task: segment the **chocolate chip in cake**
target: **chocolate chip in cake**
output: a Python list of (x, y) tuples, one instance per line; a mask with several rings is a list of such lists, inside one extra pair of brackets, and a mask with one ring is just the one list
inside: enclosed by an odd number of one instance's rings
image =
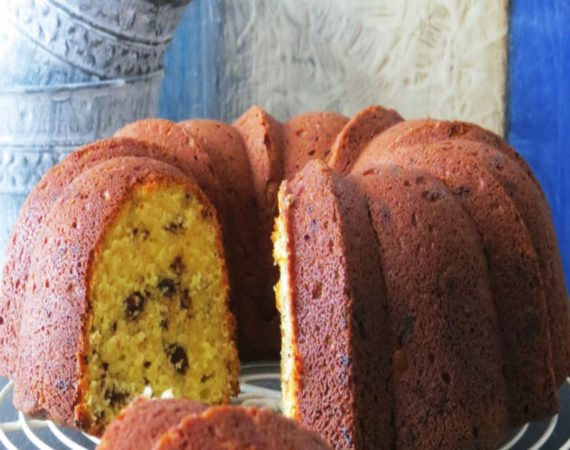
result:
[(204, 383), (206, 382), (213, 377), (214, 374), (212, 373), (210, 374), (206, 374), (201, 377), (200, 382), (200, 383)]
[(170, 266), (170, 268), (176, 275), (180, 276), (186, 269), (186, 267), (183, 261), (181, 256), (176, 256)]
[(391, 213), (389, 208), (387, 205), (383, 204), (381, 208), (382, 210), (382, 218), (384, 222), (389, 222), (391, 219)]
[(144, 309), (145, 300), (145, 296), (139, 291), (135, 291), (126, 298), (123, 302), (123, 306), (127, 319), (132, 320), (136, 319)]
[(349, 357), (343, 354), (340, 355), (340, 360), (343, 366), (347, 368), (350, 366), (351, 362)]
[(440, 200), (443, 196), (441, 192), (436, 192), (425, 190), (427, 191), (423, 191), (421, 195), (424, 200), (427, 200), (431, 202), (435, 202)]
[(181, 216), (175, 221), (170, 222), (164, 226), (163, 227), (164, 230), (171, 233), (176, 233), (182, 229), (184, 228), (184, 221)]
[(149, 361), (144, 361), (143, 365), (145, 368), (149, 368), (151, 366), (151, 362)]
[(117, 329), (117, 322), (113, 322), (111, 325), (111, 328), (114, 333)]
[(189, 289), (184, 289), (181, 294), (180, 299), (180, 307), (183, 309), (190, 309), (192, 304), (192, 300)]
[(416, 318), (415, 316), (408, 315), (400, 322), (399, 326), (398, 345), (401, 346), (409, 339), (413, 336), (415, 328), (415, 324)]
[(175, 293), (176, 289), (176, 285), (175, 281), (169, 278), (161, 278), (158, 283), (157, 287), (162, 294), (165, 295), (169, 296)]
[(165, 319), (161, 319), (160, 323), (159, 324), (160, 328), (166, 330), (168, 329), (168, 321)]
[(119, 406), (120, 407), (127, 403), (129, 397), (129, 393), (125, 391), (120, 391), (113, 388), (107, 388), (104, 394), (104, 398), (109, 401), (111, 407)]
[(348, 447), (352, 445), (352, 439), (348, 430), (346, 427), (342, 427), (341, 429), (341, 433)]
[(184, 374), (188, 371), (189, 365), (188, 360), (186, 352), (183, 347), (178, 344), (169, 344), (165, 349), (166, 354), (169, 356), (171, 362), (175, 368), (176, 372), (180, 374)]

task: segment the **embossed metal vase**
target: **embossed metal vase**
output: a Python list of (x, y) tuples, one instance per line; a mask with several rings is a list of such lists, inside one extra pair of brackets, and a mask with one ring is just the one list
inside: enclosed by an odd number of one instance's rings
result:
[(0, 29), (3, 44), (0, 48), (0, 65), (4, 82), (12, 74), (11, 84), (40, 85), (128, 77), (148, 74), (161, 69), (164, 55), (172, 39), (173, 34), (189, 0), (11, 0), (0, 6), (1, 18), (5, 23)]
[(21, 207), (29, 192), (47, 170), (59, 162), (71, 151), (95, 140), (108, 137), (127, 123), (143, 118), (156, 116), (163, 72), (162, 61), (188, 0), (10, 0), (0, 2), (0, 269), (4, 265), (6, 244)]

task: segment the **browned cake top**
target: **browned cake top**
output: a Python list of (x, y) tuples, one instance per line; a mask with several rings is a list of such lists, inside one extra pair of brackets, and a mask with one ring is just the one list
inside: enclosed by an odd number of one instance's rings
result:
[(97, 448), (98, 450), (147, 449), (151, 448), (162, 435), (188, 415), (202, 412), (207, 409), (206, 405), (187, 399), (146, 400), (141, 398), (134, 401), (120, 413), (107, 428)]
[(370, 141), (377, 135), (379, 135), (395, 124), (403, 121), (403, 119), (398, 113), (393, 110), (388, 110), (378, 105), (374, 105), (361, 111), (350, 119), (336, 137), (326, 161), (331, 168), (342, 174), (347, 174), (362, 151)]
[(284, 133), (286, 153), (285, 152), (284, 171), (285, 179), (291, 179), (297, 172), (303, 168), (308, 161), (314, 158), (325, 159), (328, 155), (332, 145), (337, 135), (342, 129), (348, 121), (348, 118), (335, 113), (325, 112), (316, 112), (299, 115), (289, 120), (284, 124)]
[(283, 417), (267, 409), (262, 409), (225, 406), (211, 408), (202, 414), (189, 416), (179, 424), (169, 430), (154, 447), (157, 450), (219, 449), (234, 450), (249, 448), (272, 450), (312, 449), (316, 450), (331, 448), (317, 434), (304, 428), (297, 422)]

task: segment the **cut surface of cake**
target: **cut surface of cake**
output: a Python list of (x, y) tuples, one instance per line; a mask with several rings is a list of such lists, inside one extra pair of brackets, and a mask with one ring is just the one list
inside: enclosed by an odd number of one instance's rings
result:
[(152, 159), (130, 157), (113, 159), (90, 168), (77, 177), (62, 194), (45, 218), (42, 233), (37, 237), (32, 253), (26, 297), (22, 305), (22, 316), (14, 390), (14, 404), (30, 415), (46, 415), (59, 423), (77, 426), (97, 436), (125, 404), (149, 386), (156, 392), (172, 391), (175, 396), (193, 398), (209, 403), (228, 402), (231, 394), (236, 392), (239, 367), (234, 340), (234, 320), (228, 309), (228, 284), (219, 227), (213, 207), (194, 182), (173, 167)]

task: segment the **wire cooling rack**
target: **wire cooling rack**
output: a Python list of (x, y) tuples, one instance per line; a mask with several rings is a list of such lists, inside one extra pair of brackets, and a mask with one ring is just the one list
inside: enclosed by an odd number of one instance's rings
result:
[[(0, 393), (0, 443), (7, 449), (12, 450), (17, 449), (21, 450), (34, 449), (48, 450), (52, 449), (93, 450), (98, 443), (98, 439), (76, 431), (56, 426), (50, 421), (29, 419), (12, 407), (12, 391), (13, 383), (6, 381)], [(546, 421), (528, 424), (513, 432), (505, 444), (501, 445), (500, 450), (542, 449), (547, 450), (553, 449), (570, 450), (570, 377), (558, 393), (561, 401), (559, 414)], [(243, 365), (240, 377), (241, 393), (232, 400), (233, 404), (248, 406), (264, 406), (276, 410), (280, 410), (280, 375), (278, 362)]]

